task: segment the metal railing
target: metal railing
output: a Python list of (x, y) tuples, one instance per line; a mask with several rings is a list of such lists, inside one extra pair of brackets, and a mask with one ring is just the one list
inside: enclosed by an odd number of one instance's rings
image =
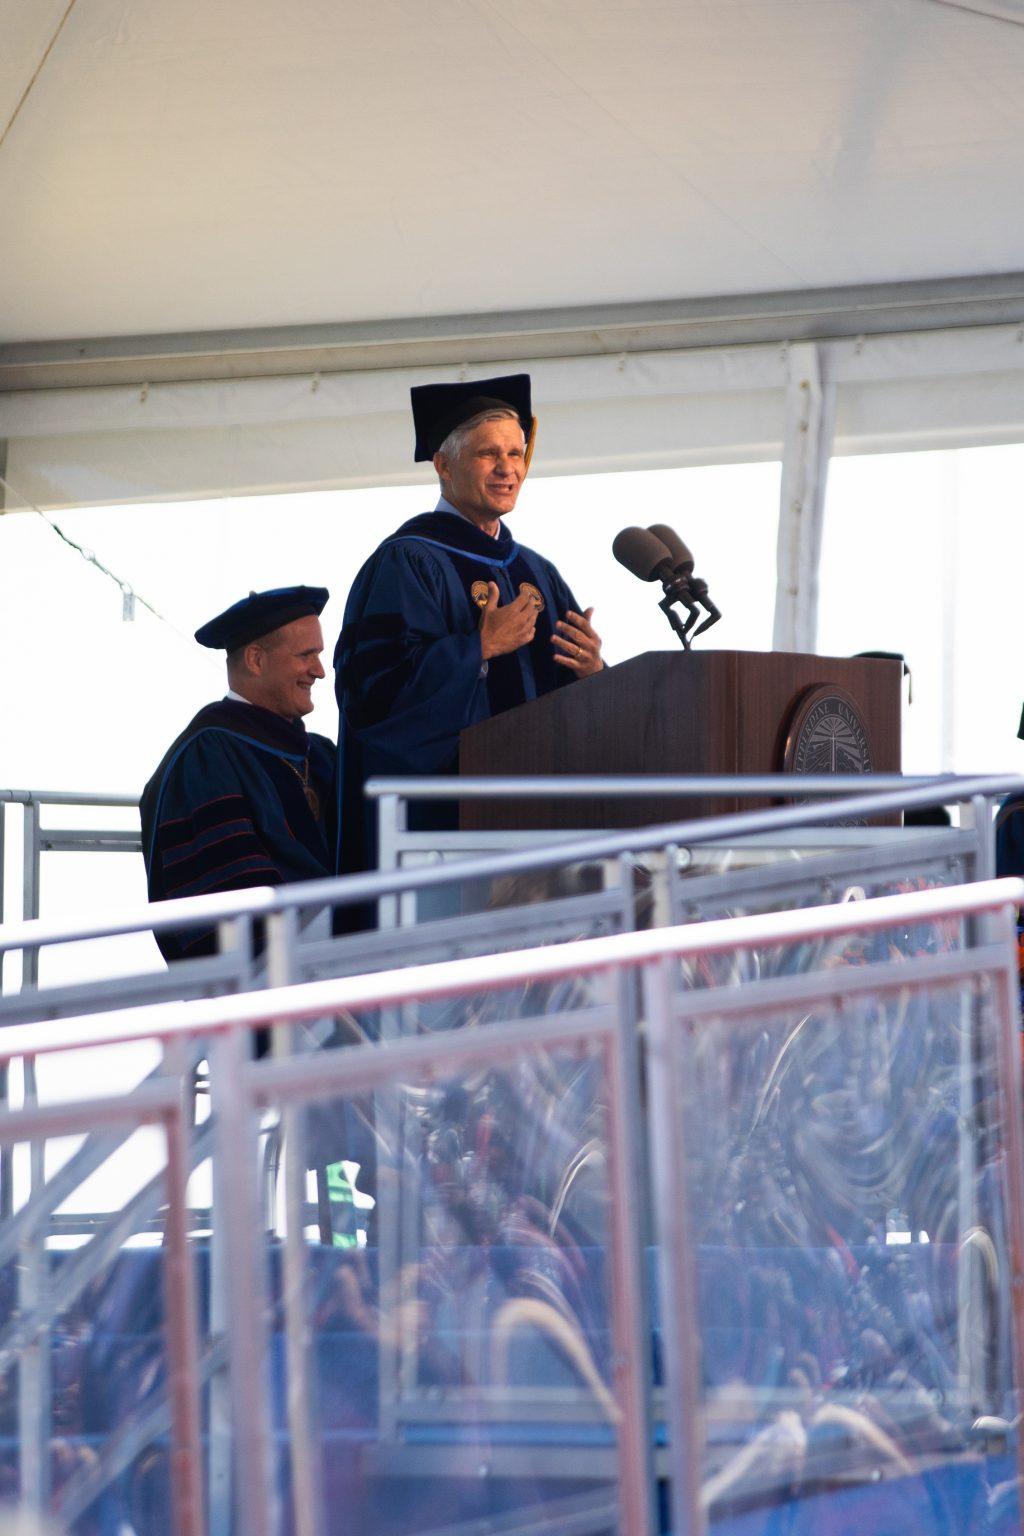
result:
[[(0, 1113), (0, 1142), (34, 1146), (36, 1179), (29, 1202), (0, 1228), (0, 1242), (31, 1278), (0, 1342), (0, 1375), (21, 1345), (20, 1470), (26, 1502), (46, 1506), (50, 1329), (39, 1325), (37, 1288), (62, 1307), (86, 1267), (94, 1280), (118, 1255), (116, 1244), (55, 1272), (47, 1241), (44, 1139), (149, 1122), (163, 1124), (168, 1409), (148, 1400), (126, 1437), (121, 1423), (55, 1491), (54, 1511), (75, 1520), (171, 1425), (178, 1536), (257, 1536), (276, 1536), (279, 1499), (287, 1497), (297, 1536), (321, 1536), (327, 1528), (323, 1475), (339, 1475), (372, 1529), (374, 1501), (417, 1468), (416, 1532), (481, 1530), (479, 1516), (451, 1520), (451, 1510), (493, 1476), (512, 1502), (494, 1529), (652, 1532), (657, 1477), (668, 1476), (676, 1531), (699, 1534), (713, 1505), (785, 1499), (833, 1485), (886, 1488), (889, 1473), (933, 1479), (938, 1467), (998, 1456), (996, 1441), (1021, 1454), (1014, 1407), (1024, 1382), (1024, 1196), (1014, 919), (1024, 882), (999, 882), (605, 938), (515, 953), (16, 1026), (0, 1035), (0, 1061), (147, 1039), (164, 1047), (164, 1074), (129, 1095)], [(369, 1095), (407, 1116), (441, 1116), (411, 1163), (396, 1140), (381, 1145), (377, 1199), (395, 1204), (401, 1246), (377, 1282), (371, 1350), (382, 1359), (402, 1351), (386, 1389), (401, 1395), (451, 1337), (479, 1363), (481, 1344), (465, 1327), (478, 1305), (466, 1276), (479, 1270), (496, 1239), (466, 1248), (449, 1234), (464, 1200), (456, 1180), (425, 1176), (459, 1127), (476, 1149), (467, 1195), (491, 1180), (475, 1223), (496, 1198), (518, 1216), (538, 1200), (539, 1151), (574, 1127), (564, 1108), (580, 1090), (580, 1063), (588, 1063), (581, 1124), (602, 1155), (583, 1164), (571, 1136), (564, 1152), (569, 1183), (554, 1181), (544, 1219), (558, 1238), (568, 1204), (581, 1258), (597, 1251), (589, 1301), (545, 1306), (558, 1250), (532, 1228), (527, 1250), (542, 1255), (537, 1290), (480, 1313), (488, 1354), (507, 1355), (511, 1330), (554, 1331), (576, 1372), (571, 1389), (551, 1379), (549, 1357), (530, 1345), (518, 1389), (478, 1367), (452, 1400), (466, 1416), (472, 1476), (458, 1429), (428, 1415), (424, 1456), (381, 1415), (355, 1444), (326, 1432), (322, 1394), (337, 1375), (325, 1356), (312, 1391), (310, 1346), (330, 1343), (311, 1308), (311, 1247), (305, 1233), (303, 1111)], [(780, 1164), (787, 1218), (840, 1223), (820, 1272), (832, 1327), (851, 1317), (850, 1349), (862, 1332), (872, 1242), (898, 1237), (884, 1273), (904, 1311), (932, 1302), (929, 1353), (906, 1389), (900, 1370), (871, 1388), (884, 1410), (884, 1433), (863, 1418), (859, 1380), (803, 1395), (735, 1370), (722, 1387), (709, 1374), (718, 1336), (707, 1285), (720, 1285), (719, 1246), (740, 1274), (772, 1264), (748, 1206), (718, 1198), (766, 1125), (765, 1151)], [(877, 1158), (879, 1104), (892, 1106), (885, 1166), (874, 1168), (867, 1250), (860, 1230), (789, 1178), (800, 1147), (776, 1142), (769, 1105), (785, 1086), (785, 1053), (800, 1049), (790, 1082), (845, 1086), (849, 1107), (864, 1096), (864, 1156)], [(680, 993), (679, 966), (707, 957), (932, 926), (941, 936), (952, 922), (972, 928), (972, 947), (910, 953), (732, 990)], [(324, 1055), (290, 1054), (303, 1021), (459, 999), (473, 1028), (353, 1047)], [(617, 1001), (628, 973), (642, 979), (649, 1140), (659, 1260), (660, 1393), (652, 1393), (641, 1187), (644, 1169), (633, 1022)], [(187, 1225), (187, 1179), (199, 1156), (215, 1169), (214, 1324), (200, 1346)], [(231, 1412), (211, 1408), (210, 1440), (229, 1435), (235, 1511), (214, 1480), (202, 1501), (203, 1391), (227, 1359)], [(271, 1120), (282, 1126), (287, 1166), (280, 1229), (267, 1234), (256, 1190), (258, 1136)], [(270, 1372), (268, 1245), (281, 1249), (285, 1387), (274, 1389)], [(948, 1142), (960, 1171), (936, 1193), (906, 1184), (907, 1146), (929, 1147), (941, 1166)], [(735, 1147), (712, 1114), (713, 1085), (732, 1081), (752, 1112)], [(215, 1115), (198, 1127), (187, 1110), (195, 1055), (208, 1056)], [(934, 1240), (893, 1228), (889, 1202), (910, 1190)], [(269, 1024), (287, 1055), (253, 1062), (244, 1042)], [(279, 1482), (272, 1402), (283, 1402), (291, 1476)], [(799, 1472), (779, 1450), (814, 1432), (816, 1450)], [(914, 1072), (923, 1121), (907, 1123), (906, 1070)], [(288, 911), (271, 912), (268, 945), (287, 942)], [(752, 1075), (750, 1038), (770, 1037), (763, 1070)], [(443, 1269), (463, 1321), (447, 1319), (448, 1285), (427, 1305)], [(935, 1309), (948, 1290), (950, 1264), (957, 1316), (948, 1324)], [(495, 1085), (474, 1116), (471, 1099), (482, 1079)], [(656, 1419), (667, 1413), (668, 1450), (657, 1451)], [(710, 1250), (700, 1225), (709, 1206), (717, 1213)], [(531, 1110), (537, 1068), (551, 1096)], [(137, 1226), (138, 1207), (122, 1215), (119, 1243)], [(575, 1467), (588, 1467), (589, 1492), (573, 1483)], [(408, 1355), (402, 1330), (413, 1326), (418, 1348)], [(819, 1112), (811, 1100), (798, 1118), (805, 1127)], [(501, 1447), (504, 1420), (522, 1426)], [(786, 1242), (812, 1264), (795, 1231)], [(748, 1087), (726, 1066), (744, 1062)]]
[[(484, 850), (498, 858), (510, 845), (524, 857), (494, 865), (496, 873), (526, 873), (559, 865), (561, 841), (571, 841), (566, 857), (610, 858), (664, 848), (669, 831), (675, 843), (695, 845), (726, 840), (800, 834), (842, 816), (869, 814), (863, 806), (836, 805), (807, 816), (808, 807), (773, 807), (749, 821), (714, 816), (616, 835), (544, 834), (409, 833), (407, 827), (409, 804), (422, 801), (504, 799), (648, 798), (652, 795), (694, 798), (715, 795), (833, 800), (837, 796), (860, 803), (867, 795), (885, 795), (879, 813), (949, 804), (973, 805), (977, 826), (990, 822), (992, 801), (1014, 791), (1024, 792), (1024, 780), (1017, 776), (949, 775), (916, 778), (886, 775), (800, 777), (798, 784), (792, 775), (675, 777), (651, 775), (630, 778), (590, 777), (451, 779), (382, 779), (369, 782), (366, 795), (378, 801), (382, 873), (400, 869), (409, 853), (456, 851), (462, 856)], [(42, 827), (43, 807), (136, 809), (138, 803), (130, 796), (0, 789), (0, 924), (13, 921), (5, 888), (5, 852), (8, 806), (17, 805), (23, 812), (21, 909), (15, 921), (33, 920), (40, 915), (41, 854), (51, 852), (141, 852), (141, 835), (131, 829)], [(423, 878), (392, 887), (352, 884), (345, 899), (357, 903), (450, 882), (444, 876), (432, 881), (424, 871)], [(39, 952), (30, 946), (25, 952), (25, 984), (35, 985)], [(833, 845), (850, 841), (845, 829), (835, 827), (825, 835)], [(94, 936), (76, 929), (74, 937)]]
[[(483, 850), (496, 850), (583, 835), (566, 831), (421, 831), (409, 828), (410, 810), (415, 805), (442, 801), (460, 804), (506, 800), (555, 804), (596, 798), (621, 800), (714, 799), (826, 800), (870, 793), (898, 794), (947, 786), (954, 797), (956, 784), (980, 780), (984, 775), (907, 776), (888, 774), (842, 775), (797, 775), (780, 773), (757, 775), (588, 775), (376, 778), (368, 781), (364, 793), (378, 804), (379, 868), (397, 867), (418, 855), (450, 852), (462, 856)], [(849, 830), (833, 829), (832, 835), (840, 843), (852, 840)], [(860, 840), (873, 841), (871, 832), (860, 828), (853, 836)], [(751, 835), (772, 837), (769, 829)], [(999, 782), (1020, 784), (1020, 780), (1006, 778)], [(942, 800), (910, 803), (942, 804)]]
[[(41, 908), (41, 857), (44, 852), (117, 852), (141, 853), (141, 834), (135, 830), (93, 827), (67, 828), (43, 827), (42, 812), (44, 808), (112, 809), (137, 811), (137, 798), (123, 795), (0, 789), (0, 926), (9, 919), (9, 898), (6, 888), (6, 859), (9, 807), (18, 806), (22, 817), (20, 920), (38, 918)], [(22, 985), (34, 985), (38, 979), (36, 955), (26, 954)], [(0, 952), (0, 992), (3, 984), (3, 956)]]
[[(139, 803), (134, 796), (107, 793), (0, 789), (0, 924), (13, 919), (6, 877), (6, 850), (10, 843), (8, 807), (18, 807), (22, 817), (20, 908), (14, 920), (38, 918), (41, 908), (42, 854), (52, 852), (141, 853), (141, 833), (134, 829), (87, 826), (64, 828), (43, 825), (43, 809), (119, 810), (136, 811)], [(515, 780), (437, 781), (444, 798), (452, 798), (451, 782), (457, 782), (456, 798), (553, 795), (564, 798), (569, 791), (577, 797), (595, 793), (630, 796), (651, 794), (652, 788), (685, 796), (719, 792), (737, 795), (773, 793), (782, 797), (794, 792), (782, 775), (747, 781), (726, 777), (704, 780), (653, 777), (648, 780), (583, 779), (536, 781), (543, 789)], [(401, 860), (397, 857), (404, 817), (400, 809), (402, 801), (440, 797), (421, 780), (381, 780), (368, 786), (368, 794), (380, 801), (382, 847), (390, 850), (382, 861), (382, 868), (391, 868)], [(910, 779), (891, 776), (869, 776), (870, 787), (881, 791), (934, 783), (931, 779)], [(832, 780), (832, 793), (865, 789), (865, 779)], [(24, 982), (32, 986), (37, 979), (33, 957), (29, 954)], [(808, 779), (800, 791), (812, 795), (825, 793)], [(0, 954), (0, 986), (3, 960)]]
[[(828, 900), (835, 883), (873, 880), (875, 891), (938, 865), (941, 879), (986, 878), (991, 872), (991, 821), (987, 799), (1019, 786), (1020, 780), (942, 780), (830, 804), (742, 813), (620, 833), (575, 837), (554, 847), (530, 847), (429, 868), (395, 869), (381, 874), (141, 907), (127, 916), (54, 923), (33, 920), (0, 930), (0, 964), (6, 951), (24, 949), (37, 976), (39, 949), (71, 941), (155, 930), (217, 925), (222, 952), (210, 958), (179, 963), (168, 970), (59, 987), (31, 988), (0, 1000), (0, 1021), (19, 1039), (17, 1024), (30, 1020), (192, 996), (203, 997), (324, 976), (353, 974), (538, 943), (563, 942), (583, 935), (625, 931), (635, 926), (633, 862), (653, 852), (664, 852), (670, 921), (750, 909), (751, 894), (763, 905)], [(827, 817), (948, 801), (955, 793), (973, 810), (974, 828), (903, 838), (895, 828), (883, 845), (830, 854), (826, 860), (682, 881), (677, 874), (677, 849), (752, 838), (784, 821), (788, 836)], [(330, 939), (303, 927), (307, 918), (330, 902), (392, 901), (405, 917), (408, 897), (474, 880), (489, 882), (508, 875), (556, 874), (572, 862), (601, 864), (601, 889), (567, 897), (547, 892), (549, 899), (426, 922), (422, 926)], [(71, 1161), (63, 1178), (67, 1185), (84, 1176), (127, 1138), (89, 1138)], [(11, 1158), (0, 1149), (0, 1213), (12, 1210)], [(35, 1065), (30, 1053), (23, 1063), (28, 1100), (36, 1097)], [(262, 960), (256, 955), (256, 927), (267, 922), (267, 944)], [(57, 1209), (64, 1185), (55, 1180), (47, 1198), (51, 1213)], [(81, 1223), (101, 1233), (112, 1224), (97, 1215)]]
[[(221, 952), (144, 974), (116, 975), (62, 987), (27, 985), (17, 994), (0, 996), (0, 1025), (80, 1013), (86, 1009), (246, 990), (267, 983), (374, 970), (628, 929), (636, 925), (634, 863), (661, 853), (667, 890), (658, 920), (673, 922), (798, 902), (828, 901), (834, 893), (896, 890), (913, 873), (932, 884), (992, 875), (991, 798), (1022, 786), (1020, 779), (940, 779), (834, 802), (760, 811), (570, 839), (553, 846), (520, 848), (425, 868), (398, 868), (371, 875), (144, 906), (129, 914), (56, 923), (30, 919), (0, 929), (0, 967), (7, 952), (21, 949), (26, 979), (37, 978), (39, 950), (73, 941), (216, 925)], [(955, 796), (972, 812), (973, 828), (906, 838), (893, 828), (881, 845), (831, 853), (826, 860), (684, 880), (677, 875), (677, 851), (752, 840), (767, 833), (791, 839), (827, 818), (947, 802)], [(418, 916), (412, 902), (424, 892), (455, 891), (476, 880), (490, 889), (502, 878), (542, 875), (556, 882), (568, 864), (599, 869), (599, 889), (564, 896), (556, 885), (535, 898), (405, 927), (330, 939), (308, 927), (308, 918), (329, 905), (375, 901), (403, 923)], [(32, 806), (25, 839), (34, 869), (44, 846), (91, 847), (91, 833), (39, 830), (38, 805)], [(510, 785), (488, 781), (454, 785), (416, 782), (414, 790), (429, 797), (464, 789), (469, 795), (503, 793)], [(126, 805), (125, 797), (20, 796), (41, 804)], [(262, 959), (257, 955), (256, 930), (272, 913), (286, 913)], [(12, 1167), (0, 1149), (0, 1213), (11, 1209)], [(794, 792), (793, 783), (775, 779), (744, 781), (748, 792), (762, 794), (768, 786)], [(672, 788), (692, 794), (707, 790), (707, 780), (671, 780)], [(516, 793), (549, 793), (551, 782), (513, 783)], [(626, 780), (612, 786), (624, 793), (650, 792), (650, 784)], [(821, 796), (842, 780), (811, 780), (810, 791)], [(34, 1064), (24, 1065), (28, 1097), (36, 1096)], [(110, 845), (119, 851), (130, 845), (130, 834), (115, 834)], [(557, 791), (579, 794), (578, 781), (557, 782)], [(390, 797), (391, 783), (372, 788)], [(37, 874), (28, 887), (38, 899)]]
[[(302, 919), (327, 907), (393, 903), (392, 920), (397, 922), (401, 898), (471, 882), (560, 870), (569, 864), (614, 863), (669, 849), (693, 848), (826, 828), (830, 819), (848, 820), (946, 804), (967, 806), (973, 821), (972, 873), (983, 880), (994, 873), (991, 802), (1024, 787), (1024, 779), (1014, 776), (942, 777), (907, 786), (904, 780), (875, 780), (809, 779), (796, 790), (791, 775), (755, 779), (715, 779), (715, 793), (723, 784), (761, 796), (770, 791), (829, 799), (827, 804), (786, 806), (580, 836), (505, 851), (482, 853), (426, 867), (392, 867), (368, 874), (144, 905), (128, 913), (50, 923), (35, 918), (6, 924), (0, 934), (0, 955), (22, 950), (27, 965), (37, 969), (39, 951), (52, 945), (150, 931), (218, 929), (221, 954), (208, 960), (180, 962), (166, 975), (104, 981), (108, 995), (134, 996), (148, 989), (188, 988), (194, 973), (197, 988), (212, 991), (243, 987), (254, 979), (254, 925), (274, 913), (293, 912), (298, 922), (286, 945), (288, 975), (301, 971)], [(563, 793), (579, 797), (584, 780), (375, 781), (367, 789), (387, 807), (387, 816), (400, 816), (406, 798), (440, 799), (459, 794), (480, 798), (512, 792), (519, 798)], [(409, 935), (379, 942), (359, 935), (334, 941), (341, 972), (400, 963)], [(653, 782), (660, 793), (705, 794), (709, 781), (700, 779), (588, 781), (594, 793), (649, 794)], [(0, 999), (0, 1022), (8, 1008), (39, 1007), (59, 1017), (86, 994), (87, 983), (65, 997), (47, 988), (31, 999)], [(894, 829), (885, 829), (907, 853), (914, 846)], [(842, 827), (822, 831), (825, 841), (841, 841)], [(833, 798), (852, 782), (860, 792)], [(316, 964), (327, 965), (330, 957), (320, 951)]]

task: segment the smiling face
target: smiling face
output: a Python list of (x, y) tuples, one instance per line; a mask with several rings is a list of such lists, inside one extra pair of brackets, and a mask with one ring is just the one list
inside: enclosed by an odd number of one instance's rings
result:
[(313, 708), (311, 693), (313, 684), (326, 675), (320, 659), (324, 644), (320, 622), (316, 616), (310, 615), (295, 620), (259, 640), (246, 645), (236, 668), (229, 672), (232, 688), (248, 701), (287, 719), (294, 719), (310, 713)]
[(523, 430), (518, 420), (510, 417), (485, 421), (470, 429), (457, 456), (450, 458), (441, 452), (434, 456), (434, 466), (441, 480), (444, 496), (466, 516), (490, 533), (496, 533), (498, 520), (514, 509), (525, 472), (525, 442)]

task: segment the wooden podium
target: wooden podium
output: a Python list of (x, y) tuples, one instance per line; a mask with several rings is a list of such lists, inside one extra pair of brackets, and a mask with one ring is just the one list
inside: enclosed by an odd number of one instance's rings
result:
[[(648, 652), (467, 729), (460, 737), (460, 773), (467, 776), (585, 774), (763, 774), (785, 770), (901, 772), (902, 665), (898, 661), (775, 653), (683, 650)], [(473, 830), (625, 827), (728, 812), (742, 808), (735, 797), (673, 799), (653, 796), (640, 799), (463, 802), (460, 826)], [(769, 803), (744, 799), (742, 809)]]

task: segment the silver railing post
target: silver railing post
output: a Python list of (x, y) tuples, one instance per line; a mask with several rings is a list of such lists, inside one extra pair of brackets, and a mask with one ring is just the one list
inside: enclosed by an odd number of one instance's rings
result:
[[(6, 1221), (13, 1215), (13, 1148), (5, 1143), (0, 1149), (0, 1222)], [(0, 1109), (5, 1109), (9, 1102), (10, 1068), (5, 1062), (0, 1068)]]
[[(399, 841), (407, 829), (408, 811), (408, 801), (396, 794), (384, 794), (378, 800), (378, 870), (383, 871), (398, 870), (400, 863)], [(394, 896), (382, 896), (378, 902), (378, 925), (381, 929), (398, 927), (398, 898)]]
[(233, 957), (236, 963), (235, 989), (241, 991), (251, 990), (254, 984), (253, 947), (253, 919), (249, 913), (239, 917), (221, 921), (217, 926), (217, 946), (219, 953)]
[[(39, 918), (40, 913), (40, 810), (38, 802), (32, 799), (25, 804), (23, 814), (23, 890), (22, 907), (23, 919)], [(24, 950), (22, 960), (22, 989), (33, 988), (38, 985), (39, 969), (39, 948), (28, 947)]]
[[(304, 1108), (290, 1101), (279, 1111), (284, 1157), (285, 1222), (282, 1275), (287, 1385), (286, 1396), (294, 1536), (321, 1536), (321, 1510), (320, 1449), (313, 1403), (311, 1347), (305, 1221), (307, 1166)], [(296, 908), (288, 908), (267, 919), (267, 978), (270, 988), (286, 987), (295, 980), (294, 958), (299, 926)], [(272, 1052), (275, 1059), (287, 1057), (301, 1050), (301, 1035), (294, 1026), (275, 1025), (272, 1030)]]
[(983, 1363), (985, 1351), (986, 1315), (985, 1280), (977, 1246), (966, 1241), (975, 1225), (977, 1171), (975, 1149), (977, 1132), (976, 1045), (977, 1036), (975, 1015), (980, 1001), (974, 989), (961, 998), (960, 1018), (957, 1191), (957, 1235), (958, 1249), (957, 1272), (957, 1329), (958, 1385), (962, 1399), (974, 1415), (990, 1410), (985, 1400)]
[(164, 1052), (164, 1068), (178, 1077), (179, 1101), (175, 1111), (164, 1119), (167, 1160), (166, 1189), (167, 1201), (164, 1268), (168, 1392), (172, 1417), (171, 1493), (176, 1536), (206, 1536), (203, 1487), (197, 1313), (193, 1260), (189, 1242), (187, 1194), (189, 1174), (188, 1143), (193, 1111), (193, 1054), (185, 1040), (177, 1039)]
[(257, 1173), (258, 1143), (251, 1100), (245, 1080), (248, 1041), (243, 1030), (237, 1027), (215, 1040), (210, 1051), (212, 1112), (214, 1120), (214, 1172), (215, 1200), (221, 1232), (220, 1280), (226, 1309), (225, 1327), (229, 1362), (234, 1506), (238, 1515), (229, 1528), (240, 1536), (275, 1536), (278, 1529), (276, 1480), (271, 1462), (272, 1448), (266, 1330), (266, 1281)]
[[(959, 1058), (958, 1171), (959, 1257), (957, 1271), (957, 1316), (959, 1389), (974, 1412), (991, 1411), (987, 1366), (987, 1341), (993, 1320), (988, 1316), (987, 1287), (977, 1246), (964, 1240), (975, 1227), (977, 1214), (978, 1012), (985, 1002), (973, 988), (962, 997)], [(975, 842), (975, 880), (994, 877), (994, 840), (989, 801), (980, 794), (961, 804), (961, 825), (971, 823)], [(989, 942), (1001, 926), (1002, 914), (982, 913), (964, 920), (965, 941), (972, 946)]]
[[(51, 1329), (49, 1319), (33, 1335), (20, 1354), (18, 1369), (19, 1481), (21, 1502), (40, 1514), (48, 1508), (50, 1489)], [(20, 1249), (17, 1274), (18, 1310), (47, 1316), (49, 1281), (46, 1247), (47, 1224), (40, 1224), (28, 1232)], [(29, 1201), (39, 1194), (45, 1182), (45, 1139), (37, 1136), (29, 1142)], [(23, 1101), (26, 1109), (37, 1104), (38, 1100), (34, 1057), (23, 1058), (24, 1081)]]
[[(1004, 1287), (1010, 1318), (1010, 1342), (1012, 1377), (1018, 1388), (1018, 1402), (1012, 1407), (1019, 1412), (1021, 1385), (1024, 1381), (1024, 1118), (1020, 1090), (1020, 1054), (1021, 1022), (1017, 962), (1016, 911), (1009, 906), (993, 916), (991, 938), (1006, 947), (1008, 961), (992, 978), (992, 1002), (996, 1018), (998, 1089), (1001, 1113), (1005, 1129), (1007, 1198), (1008, 1284)], [(1024, 1478), (1024, 1437), (1017, 1433), (1016, 1440), (1018, 1478)]]
[[(399, 1093), (392, 1089), (377, 1089), (373, 1095), (374, 1113), (378, 1131), (378, 1188), (377, 1201), (379, 1288), (382, 1299), (393, 1284), (396, 1288), (401, 1271), (403, 1210), (409, 1204), (400, 1200), (397, 1175), (403, 1127)], [(378, 1376), (378, 1410), (381, 1441), (394, 1441), (397, 1437), (402, 1381), (404, 1334), (389, 1329), (380, 1349)], [(408, 826), (408, 800), (397, 794), (384, 794), (378, 800), (378, 871), (398, 871), (401, 866), (400, 842)], [(379, 929), (397, 928), (400, 924), (401, 895), (380, 896), (377, 907)], [(382, 1040), (400, 1033), (400, 1010), (390, 1008), (380, 1018)], [(394, 1304), (397, 1319), (405, 1315), (396, 1294)], [(385, 1171), (380, 1165), (386, 1156), (395, 1164)], [(389, 1198), (381, 1199), (381, 1190), (387, 1190)]]
[(613, 1391), (622, 1415), (617, 1434), (621, 1509), (624, 1536), (653, 1536), (657, 1526), (652, 1501), (654, 1486), (651, 1335), (645, 1298), (645, 1246), (642, 1235), (646, 1222), (645, 1180), (643, 1162), (643, 1138), (638, 1115), (640, 1099), (637, 1066), (637, 1040), (630, 1014), (621, 1010), (606, 1055), (609, 1090), (610, 1234), (614, 1302), (613, 1325)]
[[(233, 1434), (230, 1373), (222, 1367), (213, 1373), (209, 1386), (208, 1486), (209, 1523), (211, 1536), (230, 1536), (232, 1528), (232, 1482)], [(210, 1254), (210, 1286), (209, 1309), (211, 1337), (215, 1341), (225, 1338), (230, 1320), (223, 1192), (215, 1157), (213, 1171)], [(253, 951), (252, 918), (249, 914), (220, 922), (217, 929), (218, 951), (236, 958), (235, 990), (246, 991), (253, 987)]]
[(700, 1356), (694, 1264), (687, 1205), (686, 1148), (677, 1096), (672, 1011), (672, 960), (664, 959), (643, 966), (644, 1013), (648, 1030), (647, 1071), (651, 1156), (658, 1229), (659, 1312), (662, 1326), (670, 1479), (670, 1528), (678, 1536), (700, 1536), (704, 1529), (700, 1501), (701, 1467), (703, 1456), (703, 1419), (700, 1395)]
[(974, 880), (984, 880), (995, 878), (996, 873), (995, 856), (995, 830), (990, 797), (980, 794), (972, 797), (971, 804), (973, 811), (974, 829), (977, 848)]

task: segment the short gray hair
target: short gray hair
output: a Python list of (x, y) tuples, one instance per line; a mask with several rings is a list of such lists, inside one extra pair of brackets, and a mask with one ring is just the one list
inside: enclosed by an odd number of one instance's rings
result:
[[(437, 450), (438, 454), (443, 456), (450, 461), (458, 458), (463, 450), (469, 435), (476, 427), (488, 421), (509, 419), (517, 422), (522, 430), (522, 424), (518, 414), (512, 407), (504, 407), (494, 406), (478, 413), (456, 427), (451, 431)], [(524, 431), (524, 446), (527, 437)]]
[[(260, 636), (252, 638), (228, 651), (226, 657), (227, 672), (229, 679), (244, 671), (245, 653), (250, 645), (256, 644), (267, 650), (274, 650), (278, 642), (277, 637), (284, 626), (279, 627)], [(0, 1536), (5, 1535), (0, 1527)]]

